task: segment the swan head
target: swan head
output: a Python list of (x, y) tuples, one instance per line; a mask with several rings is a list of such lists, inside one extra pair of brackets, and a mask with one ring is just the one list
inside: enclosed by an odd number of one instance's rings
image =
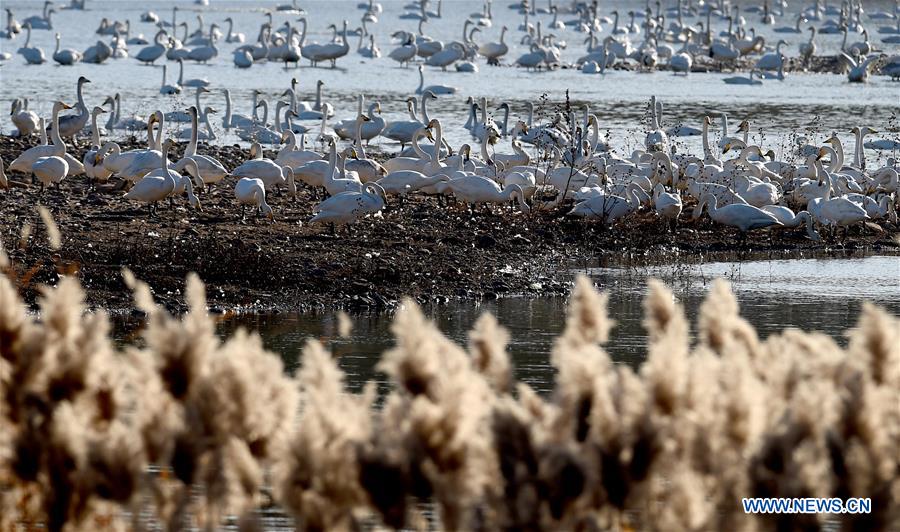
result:
[(61, 101), (58, 101), (54, 104), (53, 109), (53, 113), (58, 113), (59, 111), (72, 109), (72, 106), (70, 106)]
[(92, 111), (91, 115), (94, 117), (99, 116), (100, 114), (104, 114), (108, 111), (99, 106), (95, 106), (92, 110)]

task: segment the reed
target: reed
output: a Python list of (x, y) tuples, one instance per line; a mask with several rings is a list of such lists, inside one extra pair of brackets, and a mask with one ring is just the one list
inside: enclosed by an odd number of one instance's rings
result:
[[(148, 527), (149, 519), (169, 529), (237, 524), (242, 529), (260, 529), (258, 510), (274, 502), (304, 530), (351, 530), (369, 526), (403, 527), (423, 525), (446, 530), (587, 530), (628, 528), (677, 530), (822, 528), (820, 515), (753, 516), (742, 513), (740, 497), (871, 497), (872, 514), (831, 516), (849, 529), (884, 530), (900, 524), (900, 320), (872, 305), (865, 306), (845, 348), (822, 334), (787, 330), (763, 340), (743, 318), (727, 282), (716, 281), (700, 311), (694, 343), (682, 308), (662, 283), (651, 280), (644, 305), (648, 340), (646, 360), (637, 371), (614, 363), (604, 349), (615, 323), (606, 310), (606, 298), (580, 277), (571, 297), (567, 325), (548, 355), (557, 372), (553, 394), (545, 398), (513, 379), (507, 350), (509, 334), (488, 314), (476, 322), (467, 350), (445, 338), (411, 300), (404, 303), (393, 328), (397, 346), (384, 354), (379, 367), (394, 385), (380, 401), (372, 384), (360, 394), (349, 393), (334, 357), (317, 341), (307, 343), (297, 376), (286, 375), (279, 356), (264, 349), (258, 335), (244, 331), (220, 340), (206, 311), (203, 283), (193, 274), (186, 282), (187, 314), (175, 318), (154, 303), (150, 288), (125, 271), (125, 277), (147, 319), (140, 344), (121, 348), (113, 345), (105, 312), (87, 312), (79, 282), (65, 275), (54, 288), (44, 287), (38, 316), (28, 312), (10, 275), (0, 276), (0, 530), (45, 526), (51, 530)], [(423, 502), (436, 510), (429, 523), (420, 516)], [(12, 272), (7, 255), (0, 249), (0, 269)]]

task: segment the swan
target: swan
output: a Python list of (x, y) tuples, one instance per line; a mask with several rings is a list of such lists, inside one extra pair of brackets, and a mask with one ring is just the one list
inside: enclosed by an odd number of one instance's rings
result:
[(69, 170), (68, 164), (65, 158), (58, 156), (49, 156), (38, 158), (33, 164), (31, 170), (34, 175), (40, 182), (40, 193), (42, 194), (45, 187), (49, 187), (52, 184), (56, 184), (58, 189), (61, 181), (67, 174)]
[(408, 66), (410, 61), (416, 57), (418, 50), (418, 48), (413, 37), (409, 35), (402, 44), (393, 50), (388, 55), (388, 57), (397, 62), (402, 66), (404, 65)]
[(243, 33), (239, 33), (233, 32), (233, 20), (230, 16), (224, 20), (228, 23), (228, 29), (226, 35), (225, 41), (228, 43), (244, 43), (245, 39), (245, 35)]
[[(148, 204), (148, 214), (152, 217), (156, 211), (156, 203), (174, 194), (181, 183), (186, 190), (192, 207), (199, 208), (199, 201), (194, 195), (190, 180), (169, 169), (167, 154), (174, 145), (174, 140), (168, 138), (162, 145), (160, 168), (156, 171), (151, 172), (139, 181), (125, 194), (124, 198), (129, 200), (142, 202)], [(190, 160), (187, 166), (196, 172), (196, 164)]]
[(28, 110), (28, 99), (21, 100), (17, 99), (13, 101), (10, 119), (17, 128), (19, 137), (30, 135), (35, 132), (38, 126), (39, 118), (35, 112)]
[(526, 68), (526, 72), (529, 69), (539, 69), (541, 64), (546, 60), (546, 54), (545, 50), (535, 43), (532, 43), (529, 52), (522, 55), (515, 61), (517, 65)]
[(386, 194), (397, 195), (404, 195), (415, 192), (426, 187), (432, 187), (442, 182), (451, 180), (447, 175), (441, 174), (429, 177), (422, 173), (412, 170), (397, 170), (399, 171), (391, 172), (375, 182), (382, 187)]
[(103, 182), (107, 181), (112, 172), (107, 169), (103, 166), (102, 161), (98, 156), (100, 149), (100, 135), (97, 120), (100, 114), (107, 113), (102, 107), (95, 106), (91, 113), (91, 142), (90, 149), (85, 154), (82, 161), (85, 168), (85, 175), (93, 182), (99, 181)]
[(801, 211), (796, 214), (788, 208), (780, 205), (765, 205), (761, 209), (774, 217), (786, 228), (796, 228), (805, 223), (806, 227), (807, 235), (811, 240), (820, 241), (821, 237), (813, 226), (813, 220), (811, 215), (806, 211)]
[(522, 212), (529, 212), (530, 208), (525, 201), (525, 195), (522, 187), (516, 184), (511, 184), (501, 189), (496, 181), (482, 176), (469, 174), (458, 178), (440, 182), (434, 187), (438, 194), (448, 194), (468, 204), (489, 203), (506, 203), (512, 201), (517, 201), (519, 208)]
[(384, 162), (384, 167), (388, 173), (403, 170), (413, 170), (424, 173), (427, 165), (431, 162), (431, 156), (419, 147), (418, 140), (423, 137), (434, 140), (431, 130), (424, 125), (420, 125), (420, 127), (416, 129), (411, 138), (411, 142), (418, 156), (414, 157), (408, 157), (404, 156), (394, 157)]
[(179, 67), (179, 77), (176, 85), (180, 87), (207, 88), (211, 83), (205, 78), (194, 78), (186, 80), (183, 79), (184, 71), (184, 60), (181, 58), (178, 59)]
[(37, 29), (49, 30), (53, 29), (52, 24), (51, 17), (56, 11), (50, 7), (54, 3), (50, 1), (45, 1), (41, 17), (36, 15), (27, 18), (22, 21), (22, 26)]
[[(133, 37), (131, 36), (130, 27), (130, 21), (126, 19), (124, 35), (125, 33), (125, 43), (129, 45), (146, 45), (150, 43), (143, 35), (144, 34), (139, 34)], [(119, 32), (115, 32), (114, 35), (119, 37), (120, 33)]]
[(180, 94), (181, 90), (179, 87), (167, 84), (166, 82), (167, 72), (167, 66), (163, 64), (162, 71), (162, 81), (160, 86), (159, 93), (163, 95), (173, 95)]
[(823, 176), (825, 190), (823, 195), (810, 201), (807, 207), (808, 212), (820, 222), (826, 225), (847, 226), (870, 219), (868, 214), (862, 206), (845, 197), (832, 198), (833, 179), (828, 171), (819, 169), (819, 173)]
[(302, 56), (310, 60), (310, 64), (314, 66), (319, 62), (327, 60), (331, 62), (332, 69), (336, 67), (336, 60), (348, 54), (349, 52), (349, 46), (346, 36), (348, 22), (344, 19), (341, 42), (322, 45), (316, 44), (307, 45), (301, 48)]
[(192, 49), (187, 55), (187, 59), (194, 61), (201, 62), (205, 64), (216, 57), (218, 54), (218, 48), (216, 47), (217, 33), (215, 30), (216, 26), (214, 23), (211, 28), (210, 40), (210, 44), (206, 46), (202, 46)]
[(233, 61), (236, 67), (244, 69), (252, 66), (254, 62), (250, 52), (246, 50), (237, 50), (233, 52)]
[(245, 141), (256, 142), (263, 144), (276, 144), (281, 142), (281, 133), (268, 127), (268, 102), (262, 98), (256, 106), (263, 108), (263, 115), (261, 120), (257, 123), (255, 122), (249, 125), (237, 128), (237, 133), (238, 137)]
[(693, 64), (692, 56), (686, 50), (687, 41), (685, 41), (685, 48), (681, 51), (670, 58), (669, 65), (674, 74), (680, 72), (684, 72), (685, 76), (689, 75)]
[[(385, 122), (381, 116), (381, 108), (380, 103), (376, 102), (368, 105), (367, 116), (368, 120), (362, 123), (361, 138), (367, 142), (381, 134), (385, 127)], [(339, 137), (346, 140), (354, 138), (357, 121), (348, 119), (335, 123), (333, 128)]]
[(655, 151), (668, 153), (669, 149), (669, 145), (668, 138), (664, 130), (660, 128), (656, 95), (651, 96), (650, 106), (651, 108), (651, 130), (647, 134), (645, 140), (645, 145), (648, 151), (654, 152)]
[(24, 173), (30, 172), (32, 166), (39, 158), (53, 156), (64, 157), (71, 167), (69, 170), (70, 174), (75, 175), (72, 173), (76, 166), (70, 163), (76, 163), (83, 173), (84, 167), (73, 158), (69, 159), (66, 153), (66, 146), (59, 134), (58, 124), (60, 111), (68, 109), (72, 109), (72, 107), (60, 101), (54, 103), (52, 110), (52, 124), (58, 126), (51, 128), (51, 144), (36, 146), (29, 149), (23, 152), (9, 164), (8, 171), (16, 171)]
[(816, 28), (812, 26), (808, 28), (811, 34), (808, 42), (800, 44), (799, 49), (800, 56), (803, 58), (804, 64), (808, 66), (812, 58), (816, 52), (817, 47), (815, 42), (816, 32)]
[(270, 221), (274, 221), (274, 215), (272, 207), (266, 201), (266, 192), (264, 183), (261, 179), (244, 177), (238, 180), (234, 188), (234, 194), (237, 202), (241, 207), (241, 219), (243, 220), (245, 216), (245, 209), (246, 205), (252, 205), (256, 207), (257, 215), (262, 214), (266, 216)]
[(785, 40), (780, 40), (777, 42), (776, 49), (774, 52), (767, 53), (758, 60), (755, 68), (759, 70), (764, 70), (775, 71), (783, 68), (785, 59), (783, 54), (781, 52), (781, 47), (788, 44)]
[(592, 197), (575, 205), (568, 215), (594, 219), (599, 219), (605, 223), (611, 223), (637, 210), (642, 202), (642, 197), (647, 195), (637, 184), (631, 183), (626, 188), (624, 197), (613, 195), (599, 194)]
[(244, 177), (257, 178), (262, 180), (267, 190), (276, 189), (278, 185), (286, 184), (289, 192), (292, 196), (296, 194), (295, 176), (292, 168), (289, 166), (282, 167), (273, 161), (263, 157), (261, 146), (255, 142), (251, 145), (250, 152), (251, 158), (243, 163), (232, 171), (230, 175), (240, 178)]
[(424, 82), (424, 66), (419, 65), (418, 70), (420, 82), (415, 92), (417, 94), (422, 94), (426, 91), (430, 92), (435, 95), (449, 95), (454, 94), (459, 90), (455, 87), (440, 85), (431, 85), (423, 88)]
[[(382, 55), (380, 50), (377, 46), (375, 42), (375, 35), (370, 33), (369, 38), (369, 47), (363, 47), (360, 41), (360, 45), (358, 45), (357, 51), (360, 55), (364, 57), (373, 59), (378, 58)], [(362, 39), (362, 36), (359, 38)]]
[(367, 183), (360, 192), (345, 192), (331, 197), (318, 204), (314, 209), (315, 214), (310, 220), (310, 224), (330, 223), (334, 225), (352, 223), (367, 215), (379, 212), (384, 208), (386, 199), (385, 191), (376, 183)]
[(662, 220), (671, 220), (673, 225), (677, 223), (677, 219), (682, 210), (682, 200), (680, 194), (667, 192), (663, 183), (658, 183), (654, 186), (652, 199), (654, 208)]
[[(407, 99), (407, 104), (410, 120), (402, 121), (397, 121), (387, 124), (381, 134), (382, 136), (401, 143), (401, 149), (408, 143), (412, 142), (412, 137), (418, 129), (422, 128), (426, 125), (416, 117), (413, 110), (414, 98), (411, 97)], [(423, 94), (423, 102), (429, 94), (434, 99), (435, 98), (433, 94), (427, 92)]]
[[(193, 106), (189, 108), (189, 113), (191, 117), (191, 132), (190, 141), (184, 152), (183, 158), (175, 164), (176, 171), (182, 170), (186, 165), (188, 159), (193, 160), (197, 167), (198, 186), (201, 188), (207, 184), (217, 183), (223, 180), (228, 173), (226, 169), (220, 161), (213, 157), (206, 155), (201, 155), (197, 154), (199, 112), (197, 108)], [(210, 107), (207, 112), (215, 112)]]
[(850, 65), (850, 69), (848, 73), (848, 81), (855, 83), (864, 83), (868, 81), (869, 71), (872, 66), (880, 57), (874, 55), (867, 58), (863, 61), (858, 63), (852, 58), (844, 52), (840, 52), (839, 55), (846, 63)]
[(83, 129), (87, 123), (89, 116), (89, 112), (85, 103), (83, 93), (83, 88), (85, 84), (91, 82), (86, 77), (80, 76), (77, 82), (76, 91), (77, 102), (74, 108), (77, 112), (76, 114), (60, 117), (58, 126), (61, 136), (66, 138), (73, 137)]
[(530, 164), (531, 158), (522, 148), (519, 139), (520, 134), (528, 134), (528, 127), (523, 121), (519, 120), (514, 127), (510, 136), (510, 141), (514, 154), (495, 154), (492, 158), (494, 162), (500, 165), (504, 168), (508, 168), (516, 166), (526, 166)]
[(866, 212), (870, 219), (881, 219), (887, 217), (889, 213), (893, 212), (893, 206), (892, 199), (888, 193), (881, 196), (880, 200), (877, 200), (873, 197), (857, 193), (852, 194), (846, 194), (845, 198), (862, 207)]
[(166, 53), (167, 48), (165, 45), (166, 32), (164, 30), (160, 30), (154, 37), (154, 44), (143, 48), (133, 57), (141, 62), (147, 64), (152, 64)]
[(293, 168), (296, 174), (299, 167), (312, 161), (322, 160), (322, 156), (318, 152), (306, 150), (302, 147), (298, 149), (297, 146), (296, 134), (289, 129), (282, 132), (282, 143), (286, 145), (279, 151), (276, 157), (275, 162), (281, 166), (289, 166)]
[(357, 192), (362, 190), (363, 184), (360, 180), (359, 175), (355, 172), (346, 170), (346, 159), (349, 157), (357, 157), (356, 151), (352, 147), (345, 150), (340, 154), (336, 154), (335, 142), (330, 142), (331, 146), (329, 150), (329, 168), (333, 170), (325, 173), (323, 185), (327, 192), (331, 196), (350, 191)]
[(12, 39), (17, 34), (21, 33), (22, 29), (22, 25), (15, 19), (13, 13), (9, 8), (5, 9), (7, 16), (7, 26), (3, 36), (8, 39)]
[(704, 193), (701, 197), (699, 203), (695, 209), (692, 218), (697, 219), (702, 215), (704, 208), (708, 207), (709, 217), (718, 223), (731, 226), (745, 232), (755, 229), (769, 227), (775, 225), (783, 225), (772, 214), (747, 204), (732, 204), (718, 208), (716, 197), (709, 193)]
[[(98, 40), (95, 45), (88, 47), (82, 55), (81, 61), (85, 63), (100, 64), (114, 55), (114, 48), (102, 41)], [(115, 38), (118, 39), (118, 33)]]
[[(431, 55), (425, 60), (425, 64), (429, 66), (441, 67), (442, 71), (446, 71), (448, 66), (456, 61), (463, 59), (466, 55), (466, 50), (459, 42), (453, 42), (439, 51)], [(421, 73), (421, 65), (420, 67), (420, 75)]]
[(31, 36), (31, 26), (26, 24), (25, 27), (27, 32), (26, 41), (23, 46), (16, 51), (23, 56), (28, 64), (34, 64), (38, 65), (43, 63), (46, 61), (43, 50), (38, 47), (29, 47)]

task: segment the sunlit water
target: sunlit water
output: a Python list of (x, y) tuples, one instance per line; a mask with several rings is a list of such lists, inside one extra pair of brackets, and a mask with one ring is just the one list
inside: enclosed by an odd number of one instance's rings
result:
[[(765, 337), (789, 327), (825, 332), (845, 344), (844, 333), (856, 324), (863, 300), (873, 301), (895, 314), (900, 314), (900, 256), (874, 256), (859, 259), (786, 260), (716, 263), (680, 267), (668, 266), (636, 269), (600, 268), (587, 270), (593, 280), (610, 295), (608, 312), (617, 322), (608, 349), (615, 361), (636, 366), (644, 361), (646, 334), (642, 327), (642, 305), (648, 275), (661, 278), (671, 285), (679, 302), (683, 303), (693, 327), (701, 303), (714, 278), (723, 277), (731, 281), (741, 307), (741, 313)], [(354, 315), (351, 337), (338, 338), (336, 315), (330, 312), (241, 316), (222, 322), (218, 328), (223, 335), (240, 326), (259, 331), (269, 349), (282, 354), (288, 370), (296, 369), (304, 342), (313, 337), (322, 341), (338, 355), (351, 387), (358, 390), (368, 379), (384, 384), (385, 376), (374, 370), (380, 354), (394, 345), (390, 328), (393, 316), (385, 313)], [(509, 349), (517, 378), (544, 392), (551, 388), (553, 372), (548, 360), (552, 341), (563, 328), (567, 301), (560, 296), (533, 299), (512, 298), (486, 302), (460, 301), (425, 307), (425, 312), (448, 337), (462, 345), (466, 344), (471, 327), (481, 314), (491, 311), (510, 332), (512, 340)]]
[[(501, 119), (495, 108), (504, 100), (512, 104), (512, 119), (525, 118), (525, 104), (546, 93), (556, 102), (563, 101), (567, 89), (574, 104), (588, 103), (599, 118), (603, 130), (610, 129), (611, 145), (626, 152), (642, 144), (642, 120), (650, 94), (656, 94), (665, 104), (665, 126), (684, 123), (698, 127), (703, 115), (727, 112), (735, 122), (746, 117), (752, 121), (755, 141), (761, 139), (781, 157), (789, 158), (795, 134), (817, 142), (836, 131), (849, 143), (849, 128), (862, 122), (878, 129), (883, 137), (894, 138), (897, 125), (894, 116), (900, 106), (900, 85), (876, 75), (869, 84), (850, 84), (844, 75), (791, 73), (784, 82), (768, 81), (761, 86), (733, 86), (721, 81), (732, 73), (674, 76), (668, 72), (641, 73), (612, 70), (603, 76), (588, 76), (573, 68), (535, 73), (512, 67), (487, 67), (480, 58), (480, 73), (467, 74), (427, 67), (425, 83), (459, 87), (458, 95), (442, 97), (430, 106), (430, 116), (442, 119), (446, 139), (454, 146), (472, 141), (462, 127), (467, 115), (465, 96), (488, 97), (491, 114)], [(277, 2), (213, 1), (205, 9), (188, 2), (88, 1), (88, 11), (61, 10), (54, 15), (54, 30), (33, 32), (32, 45), (43, 47), (49, 63), (28, 67), (15, 51), (24, 43), (24, 34), (12, 41), (0, 40), (0, 50), (15, 54), (0, 70), (2, 100), (28, 96), (34, 109), (47, 116), (54, 99), (74, 100), (74, 82), (82, 73), (93, 81), (85, 90), (89, 106), (100, 104), (105, 95), (121, 92), (124, 114), (144, 116), (154, 109), (180, 110), (194, 102), (192, 90), (177, 97), (160, 97), (161, 67), (143, 66), (134, 58), (111, 60), (101, 65), (84, 64), (63, 68), (52, 62), (53, 31), (61, 32), (63, 46), (83, 51), (102, 37), (94, 33), (101, 17), (132, 22), (132, 32), (153, 39), (155, 25), (140, 22), (140, 14), (150, 8), (168, 22), (174, 5), (179, 5), (178, 21), (187, 21), (192, 33), (197, 27), (196, 15), (203, 14), (205, 25), (233, 17), (238, 31), (254, 42), (266, 10)], [(419, 84), (415, 68), (401, 68), (386, 56), (394, 46), (389, 35), (399, 29), (415, 31), (418, 21), (400, 19), (406, 2), (386, 0), (378, 23), (369, 25), (384, 55), (381, 59), (365, 59), (356, 53), (357, 38), (350, 36), (351, 53), (338, 61), (338, 68), (285, 68), (279, 63), (260, 63), (245, 71), (234, 68), (231, 51), (239, 45), (219, 41), (219, 56), (209, 65), (186, 64), (185, 78), (206, 77), (215, 91), (203, 100), (220, 111), (213, 121), (221, 143), (238, 143), (237, 137), (223, 130), (224, 97), (219, 89), (230, 88), (237, 112), (249, 115), (251, 90), (260, 89), (273, 106), (294, 76), (299, 79), (302, 99), (313, 99), (316, 79), (325, 81), (325, 99), (337, 107), (336, 119), (353, 118), (359, 93), (381, 102), (386, 121), (406, 117), (404, 100)], [(348, 19), (351, 28), (357, 27), (364, 12), (356, 7), (357, 0), (307, 1), (300, 2), (310, 22), (307, 43), (331, 38), (327, 25)], [(460, 39), (464, 19), (483, 8), (481, 0), (444, 0), (442, 18), (427, 22), (424, 33), (443, 41)], [(494, 24), (475, 37), (480, 42), (497, 41), (503, 24), (511, 28), (506, 40), (511, 49), (503, 62), (511, 63), (528, 49), (520, 44), (522, 16), (502, 2), (493, 2)], [(761, 25), (758, 14), (744, 13), (748, 24), (774, 44), (780, 37), (788, 42), (783, 52), (796, 57), (799, 44), (807, 39), (806, 26), (823, 22), (802, 23), (803, 33), (774, 33), (774, 28), (794, 25), (797, 4), (771, 26)], [(585, 53), (585, 35), (568, 28), (552, 31), (569, 44), (562, 54), (563, 62), (572, 62)], [(41, 0), (15, 0), (3, 2), (20, 20), (40, 12)], [(888, 54), (900, 52), (900, 44), (881, 44), (876, 28), (894, 22), (864, 19), (872, 33), (871, 40)], [(840, 47), (842, 35), (818, 35), (819, 54), (834, 54)], [(601, 14), (643, 9), (644, 3), (618, 1), (602, 3)], [(893, 9), (892, 2), (866, 2), (867, 12)], [(299, 17), (274, 12), (275, 27)], [(169, 83), (177, 80), (177, 63), (169, 62)], [(725, 30), (728, 22), (712, 17), (715, 31)], [(395, 145), (381, 138), (376, 142), (393, 152)], [(697, 138), (685, 141), (691, 149), (700, 149)], [(546, 27), (553, 15), (537, 15)], [(131, 45), (128, 51), (134, 56), (143, 46)], [(869, 151), (871, 161), (888, 156)], [(6, 133), (11, 125), (6, 117), (0, 123)], [(612, 25), (605, 25), (600, 39), (609, 34)], [(851, 34), (849, 42), (861, 41), (860, 35)], [(505, 140), (498, 151), (511, 151)], [(574, 15), (560, 15), (560, 20), (570, 20)], [(185, 124), (170, 125), (170, 133)], [(706, 21), (688, 17), (686, 23)]]

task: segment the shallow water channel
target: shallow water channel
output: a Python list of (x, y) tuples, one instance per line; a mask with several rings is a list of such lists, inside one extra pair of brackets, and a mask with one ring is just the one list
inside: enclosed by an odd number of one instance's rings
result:
[[(741, 306), (741, 312), (764, 337), (788, 327), (821, 331), (845, 344), (844, 332), (855, 325), (863, 300), (873, 301), (895, 314), (900, 314), (900, 256), (870, 256), (865, 258), (765, 260), (738, 262), (709, 262), (686, 266), (600, 267), (585, 270), (600, 287), (609, 293), (610, 315), (617, 321), (608, 350), (616, 362), (637, 366), (644, 360), (646, 335), (642, 327), (642, 302), (648, 276), (660, 277), (673, 287), (678, 300), (685, 305), (689, 320), (693, 323), (713, 279), (721, 276), (731, 281)], [(303, 344), (310, 338), (318, 338), (337, 354), (352, 389), (357, 390), (369, 379), (384, 385), (385, 377), (374, 369), (380, 354), (394, 344), (390, 328), (393, 316), (388, 313), (353, 315), (353, 331), (348, 338), (338, 338), (336, 313), (323, 311), (307, 313), (287, 313), (236, 316), (222, 321), (218, 327), (223, 336), (240, 326), (259, 331), (267, 348), (283, 355), (288, 371), (296, 370)], [(458, 301), (425, 307), (425, 312), (450, 339), (465, 345), (471, 326), (482, 313), (491, 311), (510, 332), (512, 339), (509, 347), (517, 378), (543, 392), (551, 390), (553, 375), (548, 356), (552, 341), (565, 324), (566, 297), (512, 298), (484, 302)]]

